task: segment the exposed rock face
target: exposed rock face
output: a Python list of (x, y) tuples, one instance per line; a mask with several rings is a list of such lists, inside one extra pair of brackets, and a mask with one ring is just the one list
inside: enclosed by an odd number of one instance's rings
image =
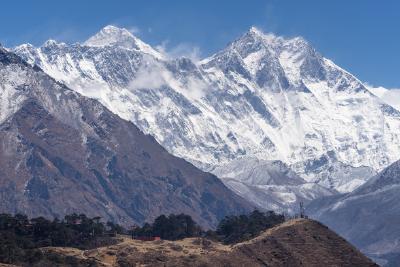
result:
[(381, 265), (396, 266), (400, 265), (400, 173), (400, 161), (397, 161), (385, 169), (356, 190), (348, 194), (317, 200), (313, 201), (308, 208), (308, 213), (333, 229), (355, 245), (368, 255), (376, 259)]
[(64, 262), (64, 266), (73, 266), (67, 262), (73, 263), (75, 267), (79, 266), (222, 266), (269, 266), (273, 267), (284, 266), (289, 266), (293, 267), (302, 266), (318, 267), (322, 266), (361, 267), (378, 266), (342, 238), (324, 226), (314, 221), (306, 220), (295, 220), (283, 224), (269, 230), (252, 240), (232, 246), (227, 246), (203, 239), (194, 238), (177, 241), (162, 241), (144, 242), (125, 239), (122, 243), (112, 246), (83, 251), (67, 248), (43, 248), (44, 257), (36, 266), (50, 266), (55, 258), (60, 262)]
[(52, 217), (74, 212), (83, 212), (90, 216), (98, 216), (127, 225), (153, 219), (160, 214), (178, 213), (182, 212), (190, 215), (203, 226), (208, 227), (214, 226), (222, 217), (228, 214), (248, 211), (252, 207), (224, 186), (216, 176), (201, 171), (186, 161), (171, 155), (150, 136), (144, 134), (133, 124), (122, 119), (108, 110), (97, 101), (82, 96), (55, 81), (38, 68), (32, 68), (17, 56), (0, 48), (0, 110), (8, 112), (1, 114), (0, 131), (0, 212), (20, 212), (32, 216), (42, 216)]
[[(193, 163), (205, 170), (219, 170), (218, 175), (234, 179), (234, 183), (249, 187), (245, 197), (253, 201), (252, 195), (258, 195), (259, 204), (272, 200), (280, 207), (290, 206), (292, 199), (264, 198), (270, 191), (256, 192), (249, 189), (259, 186), (249, 178), (244, 185), (239, 178), (223, 173), (224, 166), (245, 158), (283, 162), (306, 181), (303, 187), (309, 196), (319, 197), (328, 192), (306, 184), (311, 182), (338, 192), (349, 192), (364, 183), (366, 179), (396, 160), (400, 149), (400, 112), (383, 102), (369, 91), (358, 79), (320, 54), (303, 38), (286, 38), (263, 33), (255, 28), (251, 29), (218, 53), (197, 63), (185, 58), (170, 59), (144, 43), (124, 29), (108, 26), (82, 44), (71, 45), (49, 41), (39, 48), (23, 44), (13, 50), (31, 64), (36, 64), (52, 77), (84, 95), (96, 99), (120, 117), (133, 122), (143, 131), (154, 136), (168, 151)], [(303, 194), (294, 193), (296, 203), (304, 199)], [(290, 188), (281, 190), (295, 192)]]

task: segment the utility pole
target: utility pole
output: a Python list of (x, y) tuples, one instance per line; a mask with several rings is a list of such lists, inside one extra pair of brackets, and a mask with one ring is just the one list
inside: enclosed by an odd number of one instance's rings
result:
[(299, 204), (300, 206), (300, 218), (305, 218), (305, 213), (304, 204), (301, 200)]

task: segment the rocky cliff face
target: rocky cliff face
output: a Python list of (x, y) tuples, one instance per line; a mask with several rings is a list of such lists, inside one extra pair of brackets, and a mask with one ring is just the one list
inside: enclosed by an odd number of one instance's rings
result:
[(0, 48), (0, 108), (1, 112), (0, 131), (0, 208), (2, 212), (20, 212), (32, 216), (61, 216), (73, 212), (82, 212), (92, 216), (97, 216), (127, 225), (151, 220), (158, 215), (183, 212), (189, 214), (205, 227), (212, 227), (225, 215), (250, 210), (249, 204), (226, 188), (218, 178), (213, 175), (201, 171), (186, 161), (171, 155), (157, 143), (153, 137), (144, 134), (133, 124), (120, 118), (108, 110), (97, 101), (82, 96), (54, 80), (37, 67), (32, 68), (16, 55)]

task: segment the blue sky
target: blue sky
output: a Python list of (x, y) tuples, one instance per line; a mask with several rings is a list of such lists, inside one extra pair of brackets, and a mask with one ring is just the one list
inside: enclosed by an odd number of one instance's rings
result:
[(107, 24), (126, 27), (131, 30), (144, 41), (154, 46), (163, 44), (168, 50), (177, 54), (182, 53), (206, 56), (223, 48), (226, 44), (239, 36), (253, 25), (265, 31), (287, 36), (301, 35), (311, 42), (318, 51), (355, 75), (360, 79), (376, 86), (380, 85), (390, 88), (400, 88), (400, 1), (392, 0), (381, 1), (365, 0), (254, 0), (239, 1), (231, 0), (176, 1), (172, 0), (147, 1), (99, 0), (95, 1), (73, 0), (66, 1), (44, 0), (28, 1), (15, 0), (2, 2), (0, 21), (0, 42), (9, 47), (28, 42), (39, 45), (49, 38), (67, 42), (83, 41)]

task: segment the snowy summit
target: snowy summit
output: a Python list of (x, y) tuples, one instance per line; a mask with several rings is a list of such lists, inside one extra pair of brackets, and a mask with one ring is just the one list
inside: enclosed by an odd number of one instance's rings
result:
[(150, 46), (142, 41), (138, 38), (133, 35), (130, 31), (124, 28), (120, 28), (110, 25), (108, 25), (96, 34), (83, 43), (83, 45), (88, 46), (98, 47), (111, 46), (116, 46), (128, 49), (131, 49), (143, 52), (154, 56), (158, 58), (162, 58), (161, 54)]
[[(296, 206), (299, 200), (308, 200), (337, 192), (350, 192), (365, 182), (368, 178), (398, 159), (400, 147), (400, 112), (373, 95), (357, 78), (320, 54), (303, 37), (287, 38), (265, 33), (253, 27), (222, 50), (196, 64), (189, 59), (183, 58), (175, 59), (163, 58), (159, 53), (126, 30), (108, 25), (82, 45), (54, 45), (36, 48), (20, 45), (14, 51), (28, 62), (38, 65), (47, 73), (83, 95), (97, 99), (110, 110), (124, 119), (132, 121), (144, 132), (151, 135), (170, 152), (191, 162), (202, 169), (216, 173), (226, 185), (242, 196), (261, 206), (265, 203), (273, 203), (272, 209), (284, 209)], [(259, 174), (269, 170), (282, 172), (286, 179), (296, 179), (296, 183), (284, 186)], [(239, 172), (237, 166), (247, 167)]]

